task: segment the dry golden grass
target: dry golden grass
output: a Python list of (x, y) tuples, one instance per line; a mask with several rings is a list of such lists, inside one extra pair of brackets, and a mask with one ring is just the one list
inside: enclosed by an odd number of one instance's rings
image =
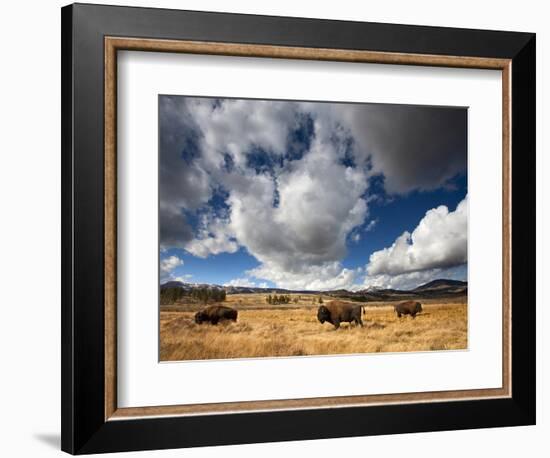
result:
[(246, 297), (247, 303), (242, 299), (228, 297), (227, 305), (233, 306), (239, 309), (238, 323), (224, 322), (214, 326), (208, 324), (196, 325), (193, 320), (194, 313), (191, 309), (162, 307), (160, 321), (160, 360), (165, 361), (237, 358), (365, 353), (384, 352), (400, 352), (463, 349), (467, 348), (467, 303), (447, 303), (423, 304), (424, 311), (413, 320), (409, 315), (398, 320), (391, 305), (367, 306), (363, 329), (344, 323), (338, 331), (328, 323), (321, 325), (316, 318), (317, 305), (313, 306), (311, 298), (305, 299), (298, 304), (291, 304), (292, 308), (273, 308), (256, 302), (254, 307), (252, 298)]

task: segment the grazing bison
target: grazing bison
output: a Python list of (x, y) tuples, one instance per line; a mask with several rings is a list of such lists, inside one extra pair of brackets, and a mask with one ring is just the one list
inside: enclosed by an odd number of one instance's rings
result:
[(422, 311), (422, 307), (420, 302), (415, 301), (407, 301), (401, 302), (395, 305), (394, 309), (396, 313), (399, 318), (403, 315), (411, 315), (414, 319), (416, 315)]
[(321, 305), (318, 309), (317, 316), (322, 325), (326, 321), (334, 325), (337, 330), (342, 322), (354, 322), (362, 327), (363, 327), (363, 323), (361, 317), (362, 306), (349, 304), (339, 301), (333, 301), (325, 305)]
[(231, 320), (236, 322), (238, 313), (235, 309), (226, 306), (220, 305), (207, 306), (204, 310), (203, 310), (196, 313), (194, 319), (197, 324), (201, 324), (204, 322), (209, 322), (215, 326), (219, 321), (224, 320)]

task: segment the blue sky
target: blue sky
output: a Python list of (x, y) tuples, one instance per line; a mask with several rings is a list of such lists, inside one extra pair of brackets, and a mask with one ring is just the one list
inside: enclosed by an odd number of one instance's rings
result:
[(340, 288), (357, 289), (380, 287), (411, 288), (435, 278), (467, 278), (467, 145), (466, 108), (454, 108), (367, 104), (320, 103), (159, 96), (161, 282), (176, 280), (191, 282), (327, 290)]

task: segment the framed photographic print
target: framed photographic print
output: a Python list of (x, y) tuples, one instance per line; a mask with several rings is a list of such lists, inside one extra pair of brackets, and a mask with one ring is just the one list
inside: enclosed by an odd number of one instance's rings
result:
[(62, 239), (62, 449), (76, 454), (535, 424), (535, 34), (77, 4), (62, 8)]
[[(159, 113), (160, 361), (421, 351), (467, 349), (467, 109), (462, 107), (193, 97), (161, 94), (158, 100)], [(389, 232), (400, 233), (391, 245), (384, 245)], [(412, 233), (406, 231), (410, 224), (418, 224)], [(380, 151), (396, 155), (378, 157)], [(350, 332), (333, 332), (343, 326)], [(414, 320), (422, 312), (422, 324)], [(441, 201), (452, 202), (451, 210)]]

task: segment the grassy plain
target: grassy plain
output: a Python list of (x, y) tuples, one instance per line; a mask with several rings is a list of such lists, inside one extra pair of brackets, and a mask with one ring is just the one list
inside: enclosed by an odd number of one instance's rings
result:
[[(223, 322), (215, 326), (208, 324), (197, 325), (193, 319), (194, 313), (202, 307), (196, 304), (182, 304), (161, 307), (160, 318), (160, 361), (316, 355), (467, 349), (467, 299), (448, 301), (422, 301), (424, 311), (414, 319), (409, 316), (398, 319), (393, 311), (393, 303), (369, 303), (365, 307), (364, 328), (344, 323), (338, 331), (329, 323), (322, 324), (317, 321), (318, 296), (293, 294), (291, 303), (283, 305), (270, 305), (265, 302), (265, 294), (237, 294), (228, 296), (224, 304), (235, 308), (239, 311), (238, 322)], [(332, 298), (322, 297), (326, 304)]]

